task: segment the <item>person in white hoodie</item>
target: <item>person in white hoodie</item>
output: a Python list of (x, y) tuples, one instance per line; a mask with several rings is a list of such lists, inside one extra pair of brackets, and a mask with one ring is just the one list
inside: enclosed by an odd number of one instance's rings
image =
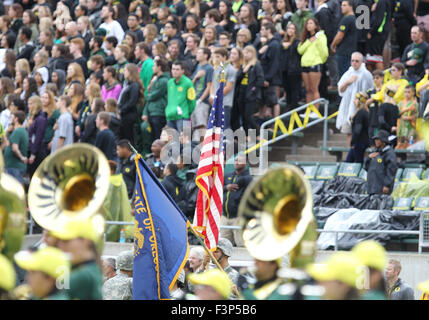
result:
[(338, 114), (336, 120), (336, 126), (342, 133), (346, 133), (348, 136), (348, 145), (350, 145), (351, 135), (351, 123), (350, 118), (354, 115), (355, 111), (354, 98), (358, 92), (365, 92), (369, 89), (373, 88), (373, 79), (372, 75), (368, 70), (363, 62), (363, 55), (358, 52), (354, 52), (351, 56), (351, 67), (343, 74), (338, 83), (338, 93), (342, 99), (338, 110)]

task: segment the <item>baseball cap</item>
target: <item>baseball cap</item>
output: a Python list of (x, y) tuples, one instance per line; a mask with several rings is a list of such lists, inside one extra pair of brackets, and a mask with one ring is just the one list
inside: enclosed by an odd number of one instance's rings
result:
[(357, 287), (358, 280), (362, 273), (362, 264), (355, 254), (351, 252), (337, 252), (332, 254), (325, 263), (317, 264), (312, 264), (307, 267), (307, 271), (315, 280), (320, 281), (331, 281), (336, 280), (344, 283), (349, 285), (353, 287)]
[(211, 286), (214, 290), (220, 294), (226, 299), (231, 294), (232, 290), (232, 285), (231, 281), (226, 273), (218, 269), (212, 269), (203, 273), (195, 274), (197, 273), (190, 274), (188, 279), (191, 283), (196, 284)]
[(61, 240), (69, 240), (77, 238), (82, 238), (90, 240), (97, 244), (98, 239), (98, 235), (94, 226), (91, 220), (87, 219), (73, 219), (66, 222), (64, 226), (58, 230), (49, 231), (51, 235)]
[(16, 262), (21, 268), (26, 270), (41, 271), (45, 273), (54, 278), (56, 278), (61, 275), (70, 270), (70, 262), (67, 255), (62, 251), (54, 247), (45, 247), (34, 252), (28, 251), (21, 251), (15, 254), (14, 258)]
[(13, 289), (15, 285), (16, 279), (16, 275), (12, 264), (5, 256), (0, 254), (0, 288), (6, 290), (4, 291), (9, 291)]
[(374, 139), (380, 139), (382, 142), (389, 143), (389, 133), (387, 131), (383, 130), (379, 130), (376, 135), (371, 138)]
[(365, 265), (376, 269), (382, 271), (384, 270), (387, 262), (386, 252), (383, 246), (377, 242), (373, 240), (368, 240), (358, 243), (352, 250), (359, 259), (360, 259), (361, 263)]

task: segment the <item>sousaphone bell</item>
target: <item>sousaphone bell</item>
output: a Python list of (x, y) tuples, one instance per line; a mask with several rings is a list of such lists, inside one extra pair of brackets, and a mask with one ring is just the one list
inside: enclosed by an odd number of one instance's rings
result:
[(98, 148), (86, 143), (76, 143), (64, 147), (46, 158), (39, 166), (34, 174), (29, 187), (28, 198), (30, 211), (35, 221), (43, 228), (51, 231), (56, 230), (61, 230), (67, 221), (71, 219), (88, 219), (94, 224), (100, 236), (104, 233), (105, 220), (103, 214), (103, 204), (109, 188), (110, 167), (105, 156)]

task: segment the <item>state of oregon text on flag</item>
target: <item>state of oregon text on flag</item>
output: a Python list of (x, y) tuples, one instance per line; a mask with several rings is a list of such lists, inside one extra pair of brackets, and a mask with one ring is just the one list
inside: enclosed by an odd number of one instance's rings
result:
[(133, 276), (133, 300), (157, 300), (170, 298), (170, 290), (175, 282), (187, 259), (189, 251), (187, 232), (189, 222), (147, 165), (138, 154), (135, 159), (137, 169), (135, 207), (135, 230)]

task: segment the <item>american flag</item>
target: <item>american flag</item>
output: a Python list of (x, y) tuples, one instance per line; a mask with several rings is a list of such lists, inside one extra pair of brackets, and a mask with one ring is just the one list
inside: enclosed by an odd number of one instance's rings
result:
[(196, 183), (199, 189), (196, 206), (193, 224), (193, 228), (202, 236), (208, 249), (212, 251), (216, 248), (219, 235), (219, 228), (223, 205), (224, 159), (224, 138), (223, 140), (224, 124), (223, 93), (225, 82), (223, 72), (222, 77), (211, 110), (201, 152), (197, 174)]

